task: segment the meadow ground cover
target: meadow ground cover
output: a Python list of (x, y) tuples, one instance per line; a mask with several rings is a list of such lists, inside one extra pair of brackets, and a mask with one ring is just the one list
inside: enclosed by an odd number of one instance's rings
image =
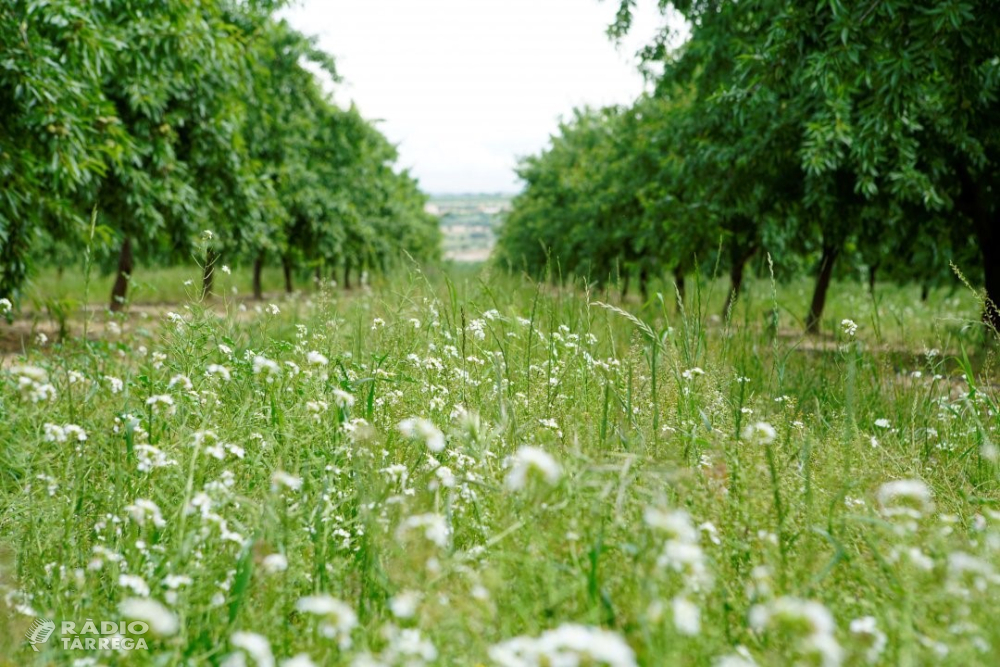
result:
[[(695, 292), (681, 310), (669, 296), (644, 309), (621, 310), (603, 295), (534, 285), (500, 276), (452, 281), (415, 275), (346, 296), (329, 289), (252, 306), (187, 303), (160, 315), (102, 314), (100, 341), (49, 343), (3, 363), (0, 382), (0, 658), (10, 665), (500, 665), (995, 665), (1000, 629), (990, 621), (1000, 582), (1000, 512), (997, 482), (997, 395), (991, 354), (979, 352), (974, 366), (963, 352), (984, 346), (974, 333), (977, 305), (961, 293), (924, 305), (903, 291), (890, 293), (879, 309), (858, 290), (831, 304), (832, 316), (846, 320), (823, 346), (777, 335), (796, 306), (793, 295), (756, 282), (728, 324), (712, 321), (716, 302)], [(47, 642), (26, 643), (44, 620), (56, 624)]]

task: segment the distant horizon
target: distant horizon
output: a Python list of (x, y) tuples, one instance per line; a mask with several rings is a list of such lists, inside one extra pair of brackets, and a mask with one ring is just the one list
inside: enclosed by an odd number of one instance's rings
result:
[(490, 196), (515, 197), (522, 191), (514, 191), (510, 192), (504, 191), (476, 191), (434, 192), (424, 191), (430, 198), (443, 197), (461, 197)]

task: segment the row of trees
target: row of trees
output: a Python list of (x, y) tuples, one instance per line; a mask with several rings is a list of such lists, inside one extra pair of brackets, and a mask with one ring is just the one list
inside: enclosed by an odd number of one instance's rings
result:
[(215, 265), (221, 261), (254, 263), (254, 291), (261, 296), (260, 274), (265, 261), (278, 260), (284, 265), (287, 290), (297, 269), (340, 270), (349, 285), (352, 271), (384, 269), (405, 252), (418, 259), (436, 259), (440, 240), (436, 220), (424, 212), (425, 198), (408, 172), (394, 168), (396, 149), (359, 111), (335, 106), (313, 73), (317, 68), (336, 80), (334, 61), (313, 42), (274, 17), (281, 0), (110, 0), (81, 3), (75, 0), (11, 0), (0, 5), (0, 294), (17, 296), (34, 262), (79, 257), (81, 248), (92, 246), (119, 270), (111, 307), (120, 305), (135, 262), (190, 261), (193, 252), (205, 266), (204, 287), (210, 291)]
[[(731, 272), (733, 296), (739, 293), (746, 263), (766, 249), (786, 274), (814, 266), (817, 277), (806, 328), (817, 331), (829, 286), (837, 266), (867, 267), (873, 285), (876, 274), (932, 285), (947, 278), (951, 261), (985, 284), (987, 321), (1000, 326), (1000, 275), (1000, 220), (996, 220), (1000, 181), (1000, 14), (989, 0), (944, 2), (933, 0), (683, 0), (659, 1), (660, 10), (676, 9), (690, 22), (691, 38), (677, 50), (667, 48), (672, 35), (666, 30), (639, 54), (655, 89), (630, 107), (580, 111), (560, 128), (547, 151), (522, 161), (519, 173), (526, 184), (502, 233), (500, 259), (511, 266), (539, 274), (554, 259), (562, 269), (598, 280), (635, 273), (644, 285), (649, 276), (671, 269), (679, 279), (698, 261), (722, 264)], [(629, 31), (635, 0), (623, 0), (610, 35), (620, 37)]]

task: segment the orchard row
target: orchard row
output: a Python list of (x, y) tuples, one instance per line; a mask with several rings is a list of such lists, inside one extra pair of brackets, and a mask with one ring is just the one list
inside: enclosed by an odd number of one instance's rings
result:
[(439, 242), (436, 221), (422, 210), (426, 201), (410, 174), (395, 167), (396, 148), (354, 108), (337, 107), (320, 80), (338, 81), (333, 59), (275, 15), (285, 2), (245, 0), (95, 2), (15, 0), (0, 7), (0, 253), (0, 295), (17, 297), (33, 266), (46, 261), (62, 265), (83, 259), (119, 269), (111, 307), (121, 304), (134, 264), (198, 260), (205, 268), (205, 290), (211, 290), (213, 270), (223, 261), (255, 265), (255, 290), (260, 296), (260, 269), (267, 260), (283, 263), (288, 289), (297, 270), (342, 270), (345, 282), (362, 270), (382, 270), (405, 252), (419, 259), (436, 258)]
[[(899, 281), (917, 281), (927, 288), (955, 280), (952, 264), (995, 302), (1000, 300), (1000, 226), (996, 220), (1000, 191), (1000, 17), (990, 1), (943, 3), (912, 0), (866, 2), (758, 0), (691, 2), (670, 2), (690, 24), (691, 38), (675, 49), (668, 28), (640, 54), (654, 89), (629, 107), (581, 110), (561, 125), (547, 150), (522, 162), (519, 170), (528, 187), (516, 201), (500, 242), (501, 262), (533, 274), (572, 275), (600, 282), (637, 276), (645, 293), (652, 278), (673, 272), (678, 289), (694, 269), (729, 271), (732, 281), (731, 299), (739, 293), (746, 267), (783, 276), (814, 270), (817, 279), (806, 328), (817, 330), (831, 281), (838, 273), (865, 271), (874, 289), (876, 275)], [(610, 34), (620, 37), (629, 31), (633, 1), (625, 0)], [(987, 318), (995, 327), (1000, 321), (996, 309), (987, 305)]]

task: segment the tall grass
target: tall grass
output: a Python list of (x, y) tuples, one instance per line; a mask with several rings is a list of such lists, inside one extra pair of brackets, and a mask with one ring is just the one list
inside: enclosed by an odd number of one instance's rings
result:
[[(9, 664), (275, 664), (389, 664), (504, 665), (993, 664), (1000, 632), (989, 620), (997, 593), (1000, 538), (996, 457), (998, 410), (989, 356), (970, 361), (976, 306), (959, 293), (922, 304), (907, 290), (889, 289), (877, 304), (850, 285), (837, 291), (822, 344), (793, 335), (801, 288), (754, 280), (727, 320), (715, 317), (725, 293), (710, 282), (696, 285), (681, 309), (669, 294), (642, 307), (607, 293), (539, 285), (500, 275), (425, 276), (416, 273), (347, 294), (328, 288), (264, 304), (244, 304), (232, 297), (177, 306), (158, 321), (122, 313), (89, 348), (70, 341), (33, 350), (0, 375), (0, 581), (6, 612), (0, 647)], [(37, 651), (19, 641), (35, 617), (65, 621), (146, 619), (148, 649), (124, 651), (64, 647), (61, 629)], [(859, 324), (853, 335), (839, 325), (847, 317)]]

